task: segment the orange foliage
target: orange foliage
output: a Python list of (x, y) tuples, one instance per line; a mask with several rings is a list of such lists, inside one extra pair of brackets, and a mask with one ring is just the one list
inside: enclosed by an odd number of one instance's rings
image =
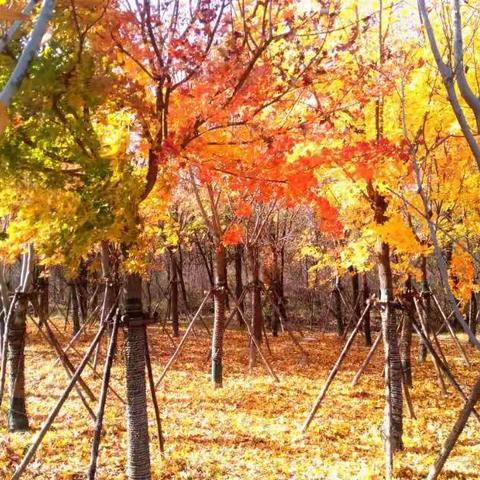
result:
[(241, 243), (245, 233), (244, 227), (236, 223), (230, 225), (224, 234), (221, 242), (225, 245), (233, 245)]

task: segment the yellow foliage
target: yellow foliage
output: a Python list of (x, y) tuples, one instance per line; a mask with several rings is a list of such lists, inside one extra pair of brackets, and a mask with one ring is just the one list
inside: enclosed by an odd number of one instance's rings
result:
[(415, 255), (426, 254), (429, 250), (423, 245), (421, 245), (415, 237), (409, 225), (407, 225), (400, 214), (395, 213), (383, 224), (376, 224), (372, 226), (372, 229), (379, 235), (383, 242), (388, 243), (391, 248), (401, 253), (406, 253), (410, 255)]
[(474, 284), (475, 270), (471, 255), (459, 248), (455, 248), (453, 252), (449, 271), (450, 277), (449, 281), (455, 296), (461, 300), (464, 305), (469, 301), (473, 289), (477, 290), (478, 286)]

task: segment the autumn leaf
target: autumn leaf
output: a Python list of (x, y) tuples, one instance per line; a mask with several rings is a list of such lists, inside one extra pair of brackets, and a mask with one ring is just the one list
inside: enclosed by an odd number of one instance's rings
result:
[(235, 215), (242, 218), (251, 216), (253, 209), (251, 204), (243, 200), (239, 200), (236, 205), (235, 208)]
[(241, 243), (245, 233), (244, 227), (236, 223), (234, 223), (228, 227), (222, 238), (222, 243), (225, 245), (233, 245)]

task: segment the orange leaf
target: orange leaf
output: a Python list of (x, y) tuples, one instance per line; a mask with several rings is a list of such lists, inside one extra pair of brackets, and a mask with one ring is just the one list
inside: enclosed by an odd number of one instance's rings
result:
[(245, 229), (241, 225), (234, 223), (226, 231), (223, 236), (222, 243), (225, 245), (233, 245), (241, 243), (245, 232)]

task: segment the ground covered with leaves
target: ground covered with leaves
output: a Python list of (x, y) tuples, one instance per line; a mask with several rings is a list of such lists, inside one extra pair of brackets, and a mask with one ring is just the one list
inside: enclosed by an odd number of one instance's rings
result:
[[(383, 412), (382, 352), (378, 351), (356, 388), (350, 387), (350, 381), (367, 352), (360, 337), (356, 342), (309, 430), (304, 435), (299, 430), (342, 346), (340, 340), (333, 334), (306, 333), (301, 342), (311, 358), (307, 364), (286, 335), (270, 340), (273, 357), (268, 355), (281, 383), (275, 383), (260, 363), (253, 373), (248, 372), (247, 334), (237, 331), (227, 331), (225, 348), (224, 389), (212, 390), (208, 375), (209, 337), (198, 329), (177, 362), (158, 389), (166, 447), (164, 458), (159, 453), (153, 410), (150, 410), (152, 469), (154, 479), (232, 479), (294, 480), (335, 479), (381, 479), (383, 469), (383, 450), (380, 430)], [(447, 398), (440, 393), (431, 359), (424, 364), (414, 363), (414, 386), (412, 396), (417, 420), (405, 415), (404, 430), (405, 450), (396, 456), (396, 474), (398, 479), (419, 479), (424, 477), (452, 426), (462, 404), (451, 386)], [(50, 348), (31, 327), (29, 331), (26, 359), (28, 406), (32, 427), (30, 432), (10, 434), (6, 431), (4, 403), (0, 428), (0, 478), (9, 478), (67, 382), (66, 376)], [(83, 479), (89, 462), (93, 424), (74, 390), (23, 478), (30, 479)], [(126, 439), (123, 404), (109, 393), (99, 460), (98, 479), (124, 479)], [(442, 479), (480, 479), (480, 430), (475, 419), (471, 418), (447, 464)], [(470, 350), (473, 367), (467, 370), (450, 340), (444, 338), (443, 343), (451, 366), (463, 385), (471, 386), (480, 366), (480, 357)], [(157, 327), (149, 327), (155, 375), (157, 379), (173, 350), (173, 346)], [(120, 346), (113, 372), (112, 386), (123, 396), (121, 360), (123, 351)], [(98, 394), (100, 382), (87, 371), (84, 377)], [(84, 352), (94, 333), (92, 329), (79, 343), (78, 350)], [(66, 333), (62, 338), (64, 346), (69, 340)], [(76, 365), (80, 357), (73, 353)], [(99, 373), (103, 358), (100, 354)]]

